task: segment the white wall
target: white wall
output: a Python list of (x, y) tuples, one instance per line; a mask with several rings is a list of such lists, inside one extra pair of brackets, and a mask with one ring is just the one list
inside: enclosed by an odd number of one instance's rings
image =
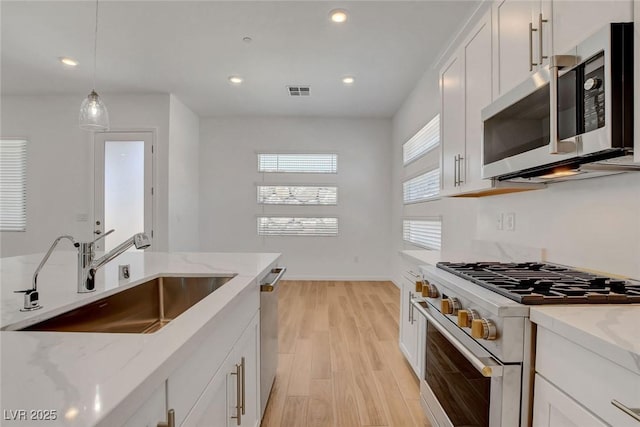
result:
[[(508, 242), (546, 249), (547, 260), (558, 263), (640, 278), (640, 173), (630, 173), (620, 175), (553, 184), (542, 190), (479, 199), (478, 239)], [(499, 212), (512, 212), (516, 214), (516, 230), (512, 231), (496, 231), (496, 217)]]
[[(93, 144), (92, 135), (78, 129), (78, 114), (82, 96), (1, 96), (0, 137), (23, 137), (29, 141), (27, 151), (27, 232), (0, 232), (0, 255), (4, 257), (45, 251), (51, 242), (60, 234), (71, 234), (79, 239), (88, 240), (93, 236)], [(158, 157), (156, 164), (156, 179), (158, 190), (156, 201), (156, 236), (154, 243), (154, 250), (167, 250), (167, 193), (166, 168), (168, 153), (169, 95), (111, 95), (103, 97), (111, 115), (111, 130), (127, 130), (154, 129), (157, 141)], [(88, 222), (77, 221), (77, 214), (88, 215)]]
[[(270, 117), (266, 118), (209, 118), (201, 120), (200, 185), (200, 213), (201, 247), (203, 251), (271, 251), (283, 253), (282, 264), (289, 266), (288, 278), (333, 279), (389, 279), (388, 259), (389, 235), (390, 177), (389, 146), (391, 125), (389, 120), (297, 118)], [(256, 202), (256, 183), (263, 181), (267, 182), (337, 184), (339, 201), (337, 207), (259, 207)], [(339, 216), (339, 237), (258, 237), (256, 230), (256, 217), (260, 212), (302, 214), (316, 213)], [(258, 174), (256, 152), (270, 150), (296, 152), (338, 152), (338, 175), (312, 175), (298, 174), (290, 179), (281, 174)]]
[(168, 205), (169, 251), (197, 251), (199, 247), (199, 143), (200, 136), (199, 117), (172, 94), (170, 98), (169, 129), (169, 163), (168, 167), (169, 179)]

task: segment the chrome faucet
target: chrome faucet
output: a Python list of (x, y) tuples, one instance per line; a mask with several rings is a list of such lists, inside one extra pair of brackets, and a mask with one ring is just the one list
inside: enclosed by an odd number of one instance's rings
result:
[(144, 233), (137, 233), (98, 259), (94, 260), (94, 243), (115, 231), (112, 229), (90, 243), (82, 243), (79, 245), (78, 264), (78, 293), (94, 292), (95, 288), (95, 274), (97, 270), (107, 263), (123, 253), (132, 246), (135, 245), (136, 249), (143, 249), (148, 248), (151, 244), (148, 236)]
[(36, 310), (43, 307), (39, 304), (39, 296), (37, 290), (37, 276), (61, 239), (67, 239), (71, 241), (78, 250), (78, 266), (77, 270), (78, 284), (77, 293), (86, 293), (95, 291), (95, 277), (96, 271), (107, 263), (123, 253), (132, 246), (135, 245), (136, 249), (145, 249), (151, 245), (149, 238), (145, 233), (138, 233), (120, 244), (100, 258), (95, 259), (94, 244), (116, 230), (112, 229), (91, 242), (76, 242), (72, 236), (66, 235), (61, 236), (55, 239), (53, 243), (36, 269), (33, 277), (31, 289), (16, 291), (18, 293), (24, 293), (24, 305), (21, 311), (29, 311)]

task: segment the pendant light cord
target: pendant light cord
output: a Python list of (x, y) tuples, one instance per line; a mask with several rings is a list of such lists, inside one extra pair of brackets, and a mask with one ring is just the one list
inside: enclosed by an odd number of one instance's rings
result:
[(98, 16), (99, 0), (96, 0), (95, 17), (95, 21), (94, 44), (94, 62), (93, 85), (93, 90), (95, 91), (96, 84), (97, 62), (97, 53), (98, 31)]

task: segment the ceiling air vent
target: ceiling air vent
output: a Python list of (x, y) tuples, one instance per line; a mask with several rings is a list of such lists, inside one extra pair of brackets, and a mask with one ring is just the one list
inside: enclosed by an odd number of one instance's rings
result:
[(290, 96), (310, 96), (310, 87), (308, 86), (287, 86), (289, 93)]

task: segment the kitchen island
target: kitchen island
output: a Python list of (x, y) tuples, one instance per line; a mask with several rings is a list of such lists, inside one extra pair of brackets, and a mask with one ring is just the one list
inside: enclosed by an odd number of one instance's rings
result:
[[(259, 282), (275, 265), (280, 255), (267, 253), (177, 253), (127, 252), (98, 272), (95, 293), (77, 294), (76, 281), (76, 252), (55, 252), (39, 276), (40, 303), (44, 308), (31, 312), (21, 312), (22, 295), (13, 292), (30, 287), (33, 273), (43, 254), (0, 259), (1, 280), (2, 425), (115, 426), (132, 424), (150, 425), (166, 420), (166, 410), (175, 408), (177, 426), (194, 412), (213, 384), (217, 373), (250, 325), (258, 326)], [(236, 275), (221, 287), (153, 334), (14, 331), (158, 277)], [(118, 280), (118, 265), (130, 264), (130, 279)], [(248, 360), (250, 377), (260, 351), (253, 338), (254, 360)]]

